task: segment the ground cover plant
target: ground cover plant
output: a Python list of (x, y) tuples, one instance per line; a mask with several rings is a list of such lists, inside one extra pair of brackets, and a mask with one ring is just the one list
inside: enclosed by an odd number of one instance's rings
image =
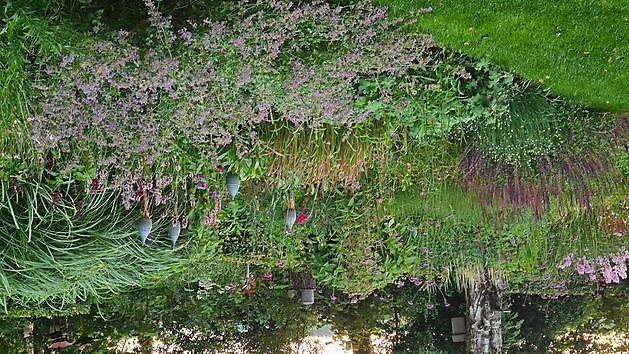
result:
[[(431, 36), (413, 31), (412, 23), (365, 2), (340, 7), (324, 2), (296, 4), (275, 1), (216, 5), (218, 17), (174, 22), (154, 2), (145, 1), (146, 22), (133, 30), (110, 28), (100, 20), (72, 45), (19, 67), (2, 67), (20, 73), (23, 110), (17, 112), (7, 102), (3, 125), (20, 127), (5, 136), (0, 175), (1, 305), (10, 317), (85, 313), (119, 293), (140, 289), (160, 289), (162, 284), (200, 284), (201, 290), (246, 299), (274, 278), (274, 287), (290, 287), (288, 272), (311, 274), (323, 293), (353, 305), (378, 295), (382, 289), (412, 287), (430, 298), (453, 289), (465, 292), (479, 284), (505, 284), (499, 291), (556, 298), (585, 293), (626, 280), (627, 235), (626, 159), (628, 125), (614, 115), (597, 112), (552, 94), (547, 89), (490, 63), (437, 46)], [(225, 187), (236, 177), (240, 188), (232, 198)], [(138, 228), (147, 226), (151, 229), (141, 241)], [(4, 46), (5, 53), (20, 53), (24, 49)], [(28, 32), (21, 32), (21, 41), (32, 37)]]
[(488, 58), (533, 81), (542, 82), (556, 93), (603, 110), (626, 112), (629, 107), (629, 97), (627, 53), (627, 19), (629, 8), (623, 0), (594, 4), (589, 1), (546, 1), (510, 2), (492, 1), (488, 2), (472, 1), (429, 0), (425, 1), (396, 1), (380, 0), (377, 4), (390, 6), (392, 11), (399, 15), (407, 15), (410, 11), (418, 9), (430, 9), (430, 13), (418, 18), (418, 28), (429, 33), (433, 33), (440, 44), (461, 50), (479, 58)]

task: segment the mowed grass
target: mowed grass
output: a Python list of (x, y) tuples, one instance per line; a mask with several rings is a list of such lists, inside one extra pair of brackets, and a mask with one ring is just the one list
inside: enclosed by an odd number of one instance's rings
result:
[(418, 17), (417, 29), (432, 34), (442, 46), (458, 49), (479, 59), (485, 57), (529, 79), (543, 84), (557, 94), (600, 110), (625, 112), (629, 110), (629, 0), (417, 0), (375, 0), (375, 4), (387, 6), (394, 15), (408, 15), (411, 11), (431, 6), (432, 12)]

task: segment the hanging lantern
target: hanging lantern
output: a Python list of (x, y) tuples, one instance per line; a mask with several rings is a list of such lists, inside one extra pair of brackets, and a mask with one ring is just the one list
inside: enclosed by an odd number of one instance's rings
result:
[(232, 174), (228, 174), (226, 181), (228, 191), (231, 196), (232, 200), (234, 199), (239, 189), (240, 185), (240, 181), (237, 175)]
[(138, 225), (137, 225), (140, 236), (142, 242), (142, 246), (144, 246), (147, 238), (151, 230), (152, 226), (152, 220), (148, 217), (143, 217), (143, 218), (139, 220)]
[(179, 236), (181, 231), (181, 226), (180, 222), (177, 220), (172, 223), (171, 224), (168, 230), (169, 236), (173, 247), (174, 247)]
[(285, 218), (285, 222), (287, 226), (289, 232), (293, 231), (292, 230), (292, 228), (296, 220), (296, 213), (295, 209), (289, 209), (286, 213)]

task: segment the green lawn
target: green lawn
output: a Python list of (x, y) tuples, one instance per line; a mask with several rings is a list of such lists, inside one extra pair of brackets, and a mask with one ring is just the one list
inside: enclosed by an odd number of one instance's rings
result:
[(541, 82), (556, 93), (602, 110), (619, 111), (629, 111), (629, 1), (625, 0), (399, 0), (375, 0), (375, 4), (388, 6), (394, 14), (407, 14), (412, 10), (430, 6), (433, 12), (420, 17), (417, 26), (423, 31), (433, 34), (438, 42), (444, 46), (458, 49), (475, 57), (487, 57), (529, 79)]

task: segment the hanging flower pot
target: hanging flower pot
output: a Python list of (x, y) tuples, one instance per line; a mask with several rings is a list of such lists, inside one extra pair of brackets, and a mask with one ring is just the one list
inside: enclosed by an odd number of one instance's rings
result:
[(302, 304), (305, 305), (312, 305), (314, 302), (314, 289), (301, 289), (301, 296)]
[(301, 286), (300, 288), (302, 304), (305, 305), (311, 305), (314, 303), (314, 299), (315, 293), (314, 293), (316, 286), (314, 279), (310, 273), (301, 273)]
[(296, 213), (295, 209), (289, 209), (286, 213), (285, 218), (285, 222), (289, 232), (292, 231), (292, 228), (296, 220)]
[(226, 181), (228, 192), (230, 193), (232, 200), (234, 199), (239, 189), (240, 185), (240, 181), (237, 175), (232, 174), (228, 174)]
[(151, 230), (152, 226), (152, 221), (149, 217), (144, 217), (138, 221), (138, 229), (142, 243), (143, 247), (145, 244), (145, 242)]
[(173, 247), (174, 247), (179, 236), (181, 231), (181, 225), (179, 221), (174, 221), (169, 227), (168, 231), (171, 242)]

